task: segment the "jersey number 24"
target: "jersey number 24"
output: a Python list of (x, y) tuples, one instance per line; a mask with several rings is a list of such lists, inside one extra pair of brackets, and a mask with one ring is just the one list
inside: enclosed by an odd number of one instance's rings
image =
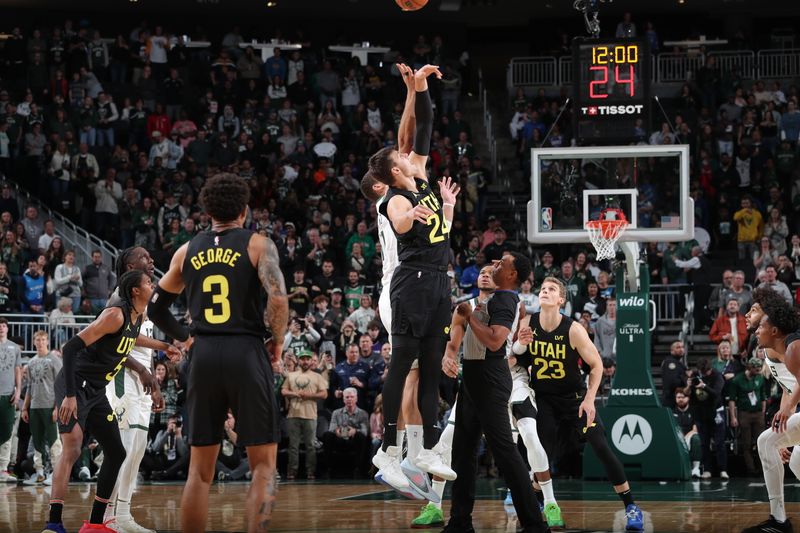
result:
[(442, 220), (437, 212), (435, 213), (428, 218), (427, 226), (433, 225), (429, 235), (429, 241), (434, 244), (444, 241), (446, 237), (445, 236), (450, 233), (450, 225), (447, 219)]

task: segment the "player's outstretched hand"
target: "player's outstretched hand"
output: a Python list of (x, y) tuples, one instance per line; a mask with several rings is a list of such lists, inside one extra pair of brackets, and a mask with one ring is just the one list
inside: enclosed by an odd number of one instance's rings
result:
[(461, 190), (458, 182), (448, 176), (438, 181), (443, 203), (448, 203), (454, 205), (457, 197)]
[(788, 464), (790, 460), (792, 454), (791, 450), (790, 452), (787, 448), (780, 448), (779, 450), (779, 454), (783, 463)]
[(467, 321), (470, 317), (473, 311), (469, 302), (461, 302), (456, 309), (458, 315), (462, 317)]
[(144, 390), (145, 394), (151, 395), (154, 389), (158, 389), (158, 384), (157, 380), (152, 373), (146, 371), (139, 375), (140, 381)]
[(163, 411), (165, 407), (165, 403), (162, 395), (159, 388), (157, 388), (152, 391), (151, 395), (152, 403), (152, 411), (156, 413)]
[(62, 402), (59, 412), (59, 420), (62, 425), (67, 425), (73, 418), (77, 420), (77, 402), (76, 397), (65, 397)]
[(518, 336), (518, 342), (522, 345), (526, 346), (533, 342), (533, 338), (532, 329), (529, 327), (524, 327), (520, 329)]
[(419, 69), (415, 72), (415, 78), (420, 80), (425, 79), (432, 74), (436, 75), (437, 79), (441, 79), (443, 75), (439, 68), (440, 66), (427, 64)]
[(399, 72), (409, 92), (415, 92), (415, 83), (414, 72), (410, 67), (403, 63), (397, 63), (396, 65)]
[(781, 408), (774, 416), (772, 426), (773, 430), (779, 433), (783, 433), (786, 429), (788, 419), (793, 415), (795, 411), (788, 406), (784, 408)]
[(434, 216), (434, 212), (427, 207), (421, 204), (417, 204), (408, 212), (413, 221), (417, 221), (426, 225), (429, 223), (430, 217)]
[(177, 363), (182, 359), (183, 353), (179, 348), (173, 345), (170, 345), (166, 352), (167, 356), (173, 363)]
[(579, 407), (578, 416), (579, 418), (586, 414), (587, 419), (585, 429), (591, 428), (593, 424), (595, 419), (596, 413), (594, 402), (588, 399), (584, 399)]

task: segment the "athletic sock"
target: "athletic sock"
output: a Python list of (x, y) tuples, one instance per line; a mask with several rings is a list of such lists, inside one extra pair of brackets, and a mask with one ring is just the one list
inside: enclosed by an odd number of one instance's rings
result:
[(785, 522), (787, 518), (785, 509), (784, 498), (783, 496), (780, 497), (770, 498), (770, 513), (776, 521), (781, 523)]
[(634, 500), (630, 489), (626, 490), (626, 491), (618, 493), (618, 495), (623, 502), (626, 508), (630, 505), (634, 504)]
[(93, 524), (102, 524), (104, 515), (109, 502), (110, 501), (95, 496), (93, 504), (89, 522)]
[[(539, 483), (543, 497), (543, 504), (546, 505), (551, 504), (555, 504), (556, 500), (554, 495), (552, 479), (545, 481), (540, 481)], [(539, 494), (541, 493), (537, 493), (537, 499)]]
[(693, 461), (692, 464), (692, 469), (699, 469), (700, 465), (700, 461)]
[(433, 480), (432, 484), (433, 490), (439, 496), (440, 502), (436, 503), (431, 502), (439, 509), (442, 510), (442, 504), (441, 502), (443, 495), (445, 489), (446, 481)]
[(131, 517), (130, 510), (130, 502), (126, 502), (118, 499), (116, 507), (116, 517)]
[(108, 522), (106, 521), (110, 520), (115, 517), (115, 506), (113, 501), (109, 501), (109, 502), (106, 507), (103, 519), (103, 523)]
[(406, 425), (406, 435), (408, 443), (407, 456), (413, 463), (423, 447), (423, 427), (420, 425)]
[(398, 429), (397, 431), (396, 446), (401, 450), (401, 454), (402, 456), (402, 452), (406, 433), (406, 429)]
[(50, 500), (49, 515), (49, 523), (62, 523), (62, 513), (64, 505), (63, 500), (57, 500), (53, 499), (55, 500)]

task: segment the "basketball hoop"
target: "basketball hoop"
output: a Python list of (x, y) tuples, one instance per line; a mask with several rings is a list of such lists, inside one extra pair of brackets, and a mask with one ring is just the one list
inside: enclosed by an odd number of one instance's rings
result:
[[(597, 252), (596, 260), (613, 259), (615, 256), (615, 246), (618, 240), (624, 233), (628, 226), (628, 222), (621, 210), (613, 209), (605, 209), (601, 215), (601, 219), (587, 221), (584, 225), (585, 230), (588, 232), (590, 240)], [(612, 220), (607, 216), (612, 213), (616, 214)]]

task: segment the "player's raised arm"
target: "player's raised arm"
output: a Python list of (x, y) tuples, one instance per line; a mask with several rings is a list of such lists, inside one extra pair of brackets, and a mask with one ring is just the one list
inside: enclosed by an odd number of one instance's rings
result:
[(413, 70), (405, 64), (399, 63), (397, 67), (407, 88), (407, 92), (405, 104), (398, 129), (397, 138), (397, 150), (402, 153), (408, 154), (412, 151), (416, 125), (415, 110), (414, 110), (416, 98), (415, 79)]
[(270, 327), (274, 340), (272, 358), (273, 362), (280, 360), (284, 338), (287, 330), (289, 313), (287, 293), (284, 278), (279, 266), (280, 262), (278, 251), (276, 246), (270, 238), (264, 238), (264, 249), (259, 257), (258, 266), (258, 276), (268, 296), (267, 304), (264, 314), (264, 323)]
[(417, 169), (414, 176), (427, 181), (426, 165), (429, 153), (433, 126), (433, 108), (427, 81), (428, 76), (435, 73), (440, 80), (442, 76), (438, 66), (426, 65), (416, 71), (414, 78), (416, 95), (414, 107), (416, 122), (413, 150), (409, 156), (409, 161), (415, 165)]
[(421, 203), (413, 207), (409, 200), (402, 196), (393, 196), (390, 200), (387, 206), (387, 216), (397, 234), (403, 234), (410, 231), (415, 221), (417, 221), (423, 224), (427, 224), (430, 217), (434, 215), (433, 211)]
[(188, 246), (187, 242), (179, 248), (172, 257), (168, 271), (159, 282), (151, 297), (147, 309), (149, 318), (160, 330), (168, 336), (182, 342), (186, 341), (189, 337), (189, 331), (176, 320), (169, 309), (171, 305), (184, 288), (184, 283), (182, 275), (182, 267)]

